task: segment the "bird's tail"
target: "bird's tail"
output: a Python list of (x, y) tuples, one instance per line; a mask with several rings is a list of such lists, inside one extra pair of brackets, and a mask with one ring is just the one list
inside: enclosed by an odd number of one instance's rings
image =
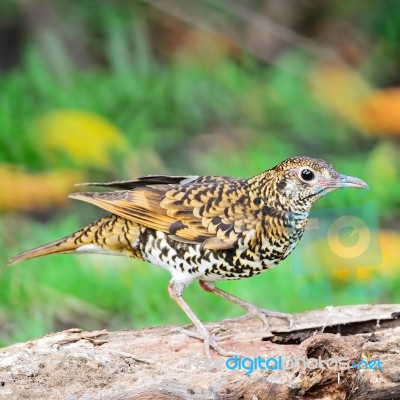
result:
[(78, 252), (79, 253), (95, 253), (119, 255), (125, 255), (133, 257), (139, 257), (138, 250), (139, 249), (135, 248), (138, 241), (139, 233), (139, 227), (134, 223), (113, 214), (100, 219), (68, 236), (44, 245), (22, 252), (8, 261), (8, 266), (26, 260), (42, 256), (54, 254)]

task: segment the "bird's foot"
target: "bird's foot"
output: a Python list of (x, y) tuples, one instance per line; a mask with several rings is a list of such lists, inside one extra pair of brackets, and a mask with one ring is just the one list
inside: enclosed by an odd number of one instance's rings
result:
[(183, 333), (190, 337), (193, 337), (200, 340), (204, 341), (204, 350), (207, 358), (212, 359), (210, 349), (214, 349), (218, 354), (224, 357), (230, 357), (240, 355), (236, 352), (232, 352), (224, 350), (218, 343), (218, 341), (222, 341), (228, 339), (232, 337), (232, 335), (228, 335), (219, 337), (213, 335), (207, 331), (202, 332), (202, 333), (179, 327), (173, 329), (173, 332)]
[(268, 317), (276, 317), (281, 318), (287, 320), (290, 328), (292, 328), (294, 324), (293, 317), (291, 314), (289, 314), (278, 312), (267, 310), (253, 305), (249, 305), (249, 306), (245, 308), (249, 311), (246, 315), (235, 318), (233, 321), (240, 321), (250, 319), (254, 317), (258, 317), (262, 321), (263, 325), (263, 330), (269, 330), (270, 325), (268, 321)]
[[(185, 334), (190, 337), (192, 337), (196, 338), (200, 340), (203, 340), (203, 336), (199, 332), (184, 328), (180, 327), (175, 327), (177, 328), (173, 328), (172, 332), (175, 332)], [(216, 336), (209, 334), (212, 336), (213, 336), (216, 341), (223, 341), (232, 338), (232, 335), (228, 335), (216, 337)]]

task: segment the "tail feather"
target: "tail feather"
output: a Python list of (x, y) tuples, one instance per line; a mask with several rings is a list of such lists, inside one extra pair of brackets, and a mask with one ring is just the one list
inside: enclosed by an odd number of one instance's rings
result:
[(75, 251), (78, 247), (71, 239), (72, 235), (65, 238), (40, 246), (34, 248), (30, 250), (25, 251), (12, 258), (8, 262), (9, 266), (17, 263), (22, 261), (46, 255), (61, 253), (69, 253)]
[(94, 253), (121, 255), (136, 257), (140, 257), (140, 252), (136, 246), (137, 245), (140, 232), (137, 224), (120, 217), (114, 214), (102, 218), (88, 225), (74, 233), (59, 240), (22, 252), (8, 261), (8, 266), (26, 260), (42, 256), (54, 254), (78, 252), (83, 253), (87, 252)]

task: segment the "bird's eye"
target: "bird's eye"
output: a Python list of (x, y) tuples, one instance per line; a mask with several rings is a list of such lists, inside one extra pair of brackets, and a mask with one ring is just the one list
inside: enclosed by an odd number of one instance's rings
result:
[(303, 169), (301, 172), (301, 178), (305, 181), (309, 181), (313, 180), (315, 176), (313, 172), (309, 169)]

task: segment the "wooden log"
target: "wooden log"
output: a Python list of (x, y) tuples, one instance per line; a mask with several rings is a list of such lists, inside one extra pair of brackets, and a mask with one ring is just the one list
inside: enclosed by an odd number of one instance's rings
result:
[[(228, 359), (215, 354), (213, 360), (207, 360), (204, 355), (202, 342), (177, 331), (177, 327), (172, 326), (130, 331), (110, 332), (106, 331), (84, 332), (79, 329), (72, 329), (47, 335), (28, 342), (15, 344), (0, 350), (0, 399), (108, 399), (112, 400), (189, 399), (252, 399), (395, 399), (400, 397), (400, 305), (361, 305), (328, 308), (294, 315), (294, 327), (289, 329), (286, 322), (278, 318), (271, 318), (270, 332), (261, 330), (261, 322), (255, 318), (244, 320), (227, 320), (206, 325), (218, 337), (230, 336), (220, 342), (224, 348), (238, 353), (250, 359), (240, 364), (237, 358), (229, 359), (230, 367), (241, 365), (242, 369), (230, 369), (225, 365)], [(261, 360), (267, 360), (270, 368), (280, 366), (276, 363), (281, 355), (283, 362), (292, 362), (293, 369), (255, 369), (255, 360), (259, 355)], [(336, 362), (346, 359), (350, 368), (346, 369)], [(359, 369), (351, 365), (362, 360), (363, 369)], [(380, 359), (380, 369), (377, 364), (370, 361)], [(254, 370), (249, 374), (252, 362)], [(366, 362), (371, 362), (367, 370)]]

